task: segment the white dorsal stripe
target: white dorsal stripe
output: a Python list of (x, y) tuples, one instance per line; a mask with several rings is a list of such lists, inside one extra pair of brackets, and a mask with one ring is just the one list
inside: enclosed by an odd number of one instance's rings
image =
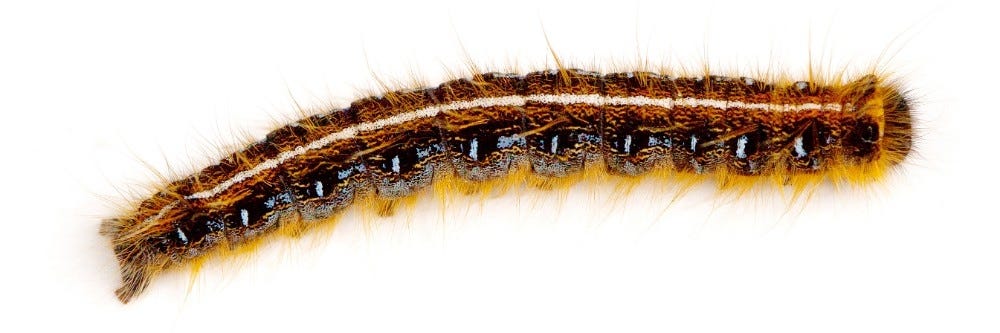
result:
[(487, 97), (430, 106), (385, 118), (357, 124), (288, 151), (283, 152), (271, 159), (264, 161), (250, 169), (236, 174), (211, 189), (187, 195), (184, 199), (205, 199), (217, 195), (232, 186), (265, 171), (273, 168), (310, 150), (322, 148), (334, 142), (356, 137), (359, 133), (373, 131), (423, 118), (433, 117), (442, 112), (502, 106), (523, 106), (529, 102), (548, 104), (584, 104), (596, 106), (611, 105), (644, 106), (656, 106), (668, 109), (679, 107), (706, 107), (725, 110), (734, 109), (753, 111), (791, 112), (811, 110), (838, 112), (843, 110), (842, 105), (833, 103), (821, 104), (814, 103), (792, 104), (750, 103), (717, 99), (685, 98), (651, 98), (643, 96), (618, 97), (595, 94), (536, 94), (527, 96), (515, 95), (499, 97)]

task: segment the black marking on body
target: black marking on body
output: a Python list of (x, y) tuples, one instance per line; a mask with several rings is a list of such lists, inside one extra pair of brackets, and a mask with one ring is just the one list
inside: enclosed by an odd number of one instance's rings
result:
[[(534, 173), (542, 176), (559, 177), (578, 172), (584, 169), (587, 165), (595, 163), (601, 156), (602, 107), (590, 105), (552, 105), (533, 102), (529, 102), (524, 106), (526, 129), (530, 134), (526, 136), (530, 167)], [(538, 94), (603, 94), (604, 77), (596, 73), (578, 70), (568, 70), (564, 72), (554, 71), (546, 71), (529, 73), (524, 77), (525, 95)]]
[[(481, 181), (503, 177), (510, 173), (512, 168), (518, 167), (526, 158), (524, 150), (525, 140), (521, 135), (525, 129), (524, 112), (520, 107), (501, 106), (488, 108), (477, 108), (455, 112), (442, 112), (437, 118), (453, 170), (458, 177), (468, 180)], [(468, 100), (485, 97), (500, 97), (509, 95), (512, 91), (518, 93), (524, 92), (523, 81), (518, 77), (495, 73), (488, 73), (471, 79), (460, 79), (443, 83), (434, 92), (435, 99), (443, 102), (447, 101)]]

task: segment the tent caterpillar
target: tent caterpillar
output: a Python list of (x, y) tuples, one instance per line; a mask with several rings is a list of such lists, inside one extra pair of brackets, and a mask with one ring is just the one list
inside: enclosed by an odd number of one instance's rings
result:
[(800, 189), (822, 181), (864, 184), (880, 179), (889, 168), (903, 161), (911, 149), (913, 138), (909, 100), (895, 83), (875, 73), (848, 80), (769, 80), (732, 76), (678, 76), (642, 71), (603, 73), (561, 68), (524, 74), (485, 72), (422, 89), (394, 91), (355, 101), (349, 107), (311, 116), (272, 131), (263, 139), (194, 174), (166, 185), (158, 193), (102, 224), (101, 232), (111, 238), (124, 284), (116, 292), (122, 303), (133, 299), (158, 273), (218, 250), (239, 247), (282, 230), (300, 230), (329, 219), (349, 205), (365, 198), (393, 200), (409, 196), (437, 181), (452, 180), (471, 183), (499, 180), (522, 181), (524, 172), (542, 179), (560, 179), (594, 171), (630, 177), (659, 171), (673, 176), (704, 175), (719, 179), (725, 188), (745, 188), (762, 181), (778, 181)]

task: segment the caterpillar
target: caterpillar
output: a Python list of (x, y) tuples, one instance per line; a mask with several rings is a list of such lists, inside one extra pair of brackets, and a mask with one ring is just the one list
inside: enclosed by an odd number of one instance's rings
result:
[(171, 182), (156, 193), (102, 224), (100, 232), (109, 238), (120, 268), (122, 284), (115, 294), (125, 304), (141, 293), (158, 274), (214, 253), (246, 246), (283, 230), (304, 230), (329, 220), (354, 203), (373, 198), (390, 202), (413, 195), (436, 182), (455, 181), (470, 185), (500, 180), (564, 180), (591, 172), (631, 178), (655, 172), (679, 178), (693, 175), (715, 177), (724, 188), (744, 188), (764, 181), (800, 187), (821, 182), (867, 184), (881, 179), (892, 167), (904, 161), (914, 143), (910, 101), (896, 82), (874, 73), (847, 80), (770, 80), (741, 76), (680, 76), (644, 71), (602, 73), (563, 67), (524, 74), (483, 72), (428, 88), (394, 91), (358, 100), (343, 108), (309, 116), (272, 131), (265, 138), (192, 175)]

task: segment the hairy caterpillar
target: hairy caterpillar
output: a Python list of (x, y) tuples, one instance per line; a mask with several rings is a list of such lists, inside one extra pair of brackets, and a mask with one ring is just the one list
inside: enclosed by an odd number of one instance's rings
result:
[(100, 231), (111, 238), (124, 284), (116, 292), (122, 303), (134, 298), (160, 272), (218, 250), (240, 247), (282, 229), (300, 230), (330, 218), (344, 208), (366, 197), (390, 201), (411, 195), (437, 181), (455, 181), (471, 184), (496, 180), (523, 181), (526, 174), (538, 179), (562, 179), (593, 171), (629, 177), (658, 171), (672, 176), (707, 175), (734, 189), (772, 180), (800, 188), (823, 181), (863, 184), (876, 180), (908, 155), (913, 139), (909, 101), (896, 84), (876, 74), (832, 82), (779, 80), (721, 76), (675, 77), (667, 74), (641, 71), (604, 74), (574, 69), (561, 68), (524, 74), (479, 73), (426, 89), (396, 91), (356, 101), (348, 107), (309, 117), (270, 132), (266, 138), (193, 175), (174, 181), (121, 216), (104, 221)]

